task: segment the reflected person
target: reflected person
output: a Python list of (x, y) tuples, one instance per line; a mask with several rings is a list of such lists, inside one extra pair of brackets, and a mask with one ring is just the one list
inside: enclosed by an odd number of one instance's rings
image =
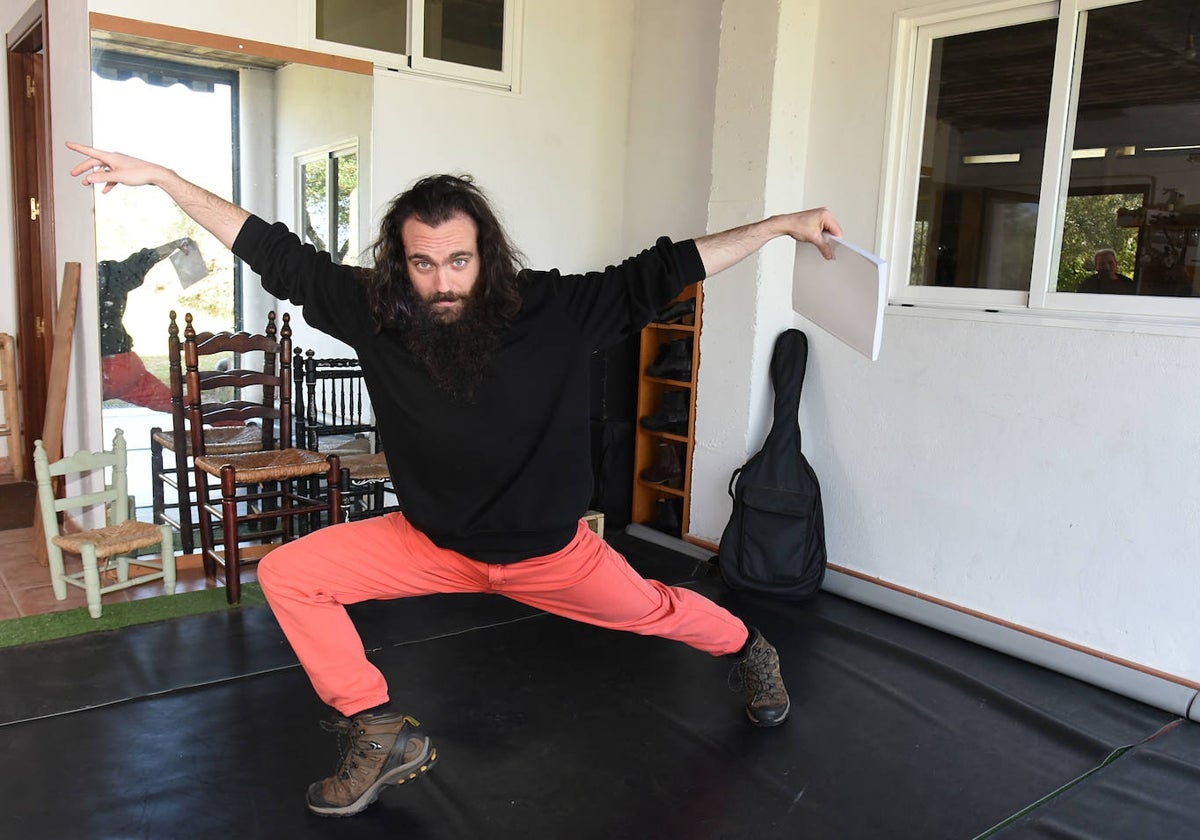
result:
[(1083, 280), (1077, 290), (1081, 293), (1120, 294), (1136, 294), (1136, 282), (1131, 278), (1119, 273), (1116, 253), (1113, 249), (1105, 248), (1097, 251), (1094, 256), (1094, 273)]
[(142, 359), (133, 349), (133, 339), (124, 327), (124, 319), (129, 293), (142, 286), (150, 269), (177, 250), (188, 251), (197, 247), (191, 238), (181, 238), (154, 248), (141, 249), (122, 260), (103, 260), (98, 263), (100, 338), (102, 364), (103, 400), (117, 399), (165, 413), (171, 412), (171, 391), (167, 384), (147, 370)]

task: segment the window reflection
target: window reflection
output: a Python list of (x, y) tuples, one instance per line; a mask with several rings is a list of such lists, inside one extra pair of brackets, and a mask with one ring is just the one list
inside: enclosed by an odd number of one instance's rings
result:
[(502, 70), (504, 21), (504, 0), (424, 0), (424, 43), (425, 57), (497, 71)]
[(935, 39), (932, 48), (910, 283), (917, 285), (1027, 290), (1030, 283), (1057, 23), (1049, 20)]
[(1147, 0), (1083, 13), (1079, 22), (1086, 36), (1075, 103), (1077, 115), (1071, 155), (1057, 289), (1061, 291), (1168, 296), (1195, 296), (1200, 290), (1197, 247), (1200, 234), (1200, 63), (1193, 48), (1200, 17), (1192, 0)]
[(407, 3), (400, 0), (316, 0), (316, 22), (315, 33), (318, 39), (403, 55), (407, 53)]

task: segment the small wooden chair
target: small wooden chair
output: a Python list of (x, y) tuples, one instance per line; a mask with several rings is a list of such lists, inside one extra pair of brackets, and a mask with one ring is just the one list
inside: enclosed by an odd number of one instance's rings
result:
[[(103, 594), (162, 579), (168, 594), (174, 594), (176, 579), (175, 560), (171, 526), (165, 524), (157, 525), (130, 519), (126, 471), (127, 467), (126, 446), (122, 430), (117, 429), (112, 450), (96, 452), (81, 451), (50, 464), (41, 439), (35, 441), (34, 462), (53, 590), (58, 601), (66, 599), (66, 583), (85, 589), (89, 613), (95, 619), (102, 615), (101, 599)], [(57, 514), (65, 510), (95, 509), (99, 504), (105, 507), (107, 525), (98, 528), (66, 534), (61, 534)], [(104, 483), (103, 490), (61, 499), (55, 498), (52, 480), (57, 477), (77, 474), (81, 480), (89, 480), (88, 474), (99, 472), (92, 480), (103, 480), (105, 469), (111, 469), (111, 480)], [(83, 570), (69, 574), (65, 572), (63, 550), (81, 555)], [(134, 557), (131, 552), (155, 545), (161, 545), (159, 558)], [(116, 560), (117, 581), (105, 585), (101, 584), (101, 574)], [(159, 570), (129, 578), (130, 564)], [(105, 561), (104, 570), (99, 565), (100, 559)]]
[[(240, 600), (240, 565), (258, 559), (275, 544), (269, 544), (262, 553), (242, 552), (242, 522), (258, 526), (268, 522), (278, 523), (278, 529), (254, 532), (255, 540), (277, 535), (285, 542), (295, 538), (294, 518), (323, 514), (328, 525), (341, 522), (340, 465), (337, 455), (290, 447), (293, 438), (292, 425), (291, 332), (289, 316), (284, 313), (278, 339), (272, 334), (222, 333), (196, 335), (190, 314), (185, 316), (183, 351), (185, 390), (203, 559), (206, 575), (215, 579), (217, 565), (224, 565), (228, 603), (235, 604)], [(261, 423), (264, 439), (272, 442), (258, 451), (232, 454), (209, 452), (204, 429), (226, 423), (247, 424), (253, 420)], [(199, 358), (214, 353), (234, 353), (240, 367), (201, 373)], [(297, 493), (293, 485), (301, 478), (324, 475), (326, 492), (321, 500), (312, 500)], [(263, 398), (214, 401), (205, 396), (225, 388), (243, 396), (261, 387)], [(215, 504), (210, 496), (210, 478), (219, 480), (219, 502)], [(220, 525), (223, 548), (218, 550), (215, 530)]]

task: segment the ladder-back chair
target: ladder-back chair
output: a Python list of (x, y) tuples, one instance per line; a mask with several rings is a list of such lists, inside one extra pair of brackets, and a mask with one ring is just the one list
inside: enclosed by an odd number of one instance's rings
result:
[(360, 519), (399, 509), (384, 506), (385, 491), (392, 492), (389, 470), (378, 433), (359, 360), (354, 358), (317, 358), (312, 350), (304, 352), (297, 348), (292, 356), (295, 391), (296, 445), (314, 451), (337, 454), (340, 460), (342, 497), (346, 519)]
[[(228, 603), (237, 603), (240, 598), (240, 566), (259, 559), (265, 551), (241, 551), (242, 523), (277, 523), (275, 530), (254, 532), (255, 540), (275, 536), (286, 542), (294, 537), (293, 517), (324, 513), (329, 524), (342, 521), (338, 456), (292, 447), (291, 334), (289, 316), (284, 313), (279, 336), (226, 333), (197, 336), (190, 315), (185, 316), (184, 343), (185, 391), (194, 464), (201, 546), (206, 574), (215, 577), (217, 565), (224, 565)], [(224, 423), (248, 424), (252, 420), (260, 421), (267, 447), (255, 452), (230, 454), (208, 453), (204, 427)], [(296, 493), (293, 484), (300, 478), (325, 475), (325, 497), (315, 503)], [(201, 373), (199, 359), (216, 353), (234, 353), (240, 367)], [(209, 478), (219, 479), (220, 506), (213, 505)], [(236, 398), (212, 400), (212, 392), (232, 388)], [(216, 548), (215, 523), (221, 523), (223, 549)], [(246, 392), (262, 388), (262, 399), (245, 399)], [(250, 359), (261, 358), (261, 364), (253, 365)]]
[[(171, 391), (171, 427), (169, 431), (158, 427), (151, 428), (151, 454), (153, 521), (167, 523), (179, 532), (182, 552), (189, 555), (195, 551), (194, 532), (196, 525), (194, 491), (191, 481), (191, 474), (194, 468), (187, 424), (180, 332), (176, 312), (171, 310), (168, 331), (169, 386)], [(245, 453), (271, 448), (271, 431), (255, 425), (235, 424), (204, 429), (206, 452), (211, 455)], [(172, 516), (165, 497), (165, 487), (173, 487), (177, 498), (176, 515)], [(270, 312), (264, 334), (276, 335), (275, 313)], [(215, 368), (218, 364), (233, 363), (228, 358), (211, 357), (205, 366)], [(174, 462), (167, 468), (164, 464), (164, 451), (173, 453)], [(198, 335), (198, 340), (212, 335), (206, 332)], [(202, 370), (200, 376), (207, 377), (211, 371)]]

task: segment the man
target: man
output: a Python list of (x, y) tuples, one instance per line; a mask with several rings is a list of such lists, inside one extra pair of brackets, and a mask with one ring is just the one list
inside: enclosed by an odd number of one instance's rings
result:
[(692, 241), (667, 240), (613, 268), (579, 277), (520, 269), (518, 255), (481, 192), (468, 179), (445, 175), (424, 178), (394, 201), (383, 219), (371, 270), (339, 266), (277, 224), (268, 223), (186, 181), (164, 167), (70, 143), (88, 158), (71, 171), (86, 185), (156, 185), (260, 274), (266, 291), (302, 306), (307, 323), (355, 347), (361, 362), (404, 512), (327, 528), (275, 550), (260, 563), (258, 577), (272, 609), (320, 698), (344, 716), (333, 727), (350, 738), (337, 773), (308, 787), (307, 806), (318, 815), (350, 815), (368, 807), (383, 786), (417, 778), (435, 762), (437, 752), (414, 720), (393, 707), (383, 675), (368, 660), (344, 604), (440, 592), (495, 592), (542, 610), (600, 626), (675, 639), (714, 655), (733, 655), (751, 722), (764, 727), (784, 722), (790, 707), (775, 649), (758, 632), (696, 592), (643, 579), (581, 520), (591, 493), (587, 373), (590, 353), (642, 328), (689, 284), (721, 271), (780, 235), (813, 243), (829, 258), (824, 232), (842, 232), (825, 208), (781, 216)]
[(1133, 279), (1118, 273), (1116, 252), (1112, 249), (1101, 249), (1094, 254), (1094, 263), (1095, 273), (1084, 279), (1081, 283), (1077, 291), (1084, 293), (1117, 294), (1136, 294), (1136, 285)]
[(141, 249), (122, 260), (103, 260), (98, 263), (98, 280), (103, 391), (103, 399), (119, 399), (165, 413), (171, 412), (171, 391), (167, 384), (147, 370), (142, 359), (133, 349), (133, 339), (125, 329), (123, 324), (129, 293), (143, 285), (148, 272), (156, 264), (178, 250), (188, 251), (196, 246), (190, 238), (183, 238), (152, 248)]

